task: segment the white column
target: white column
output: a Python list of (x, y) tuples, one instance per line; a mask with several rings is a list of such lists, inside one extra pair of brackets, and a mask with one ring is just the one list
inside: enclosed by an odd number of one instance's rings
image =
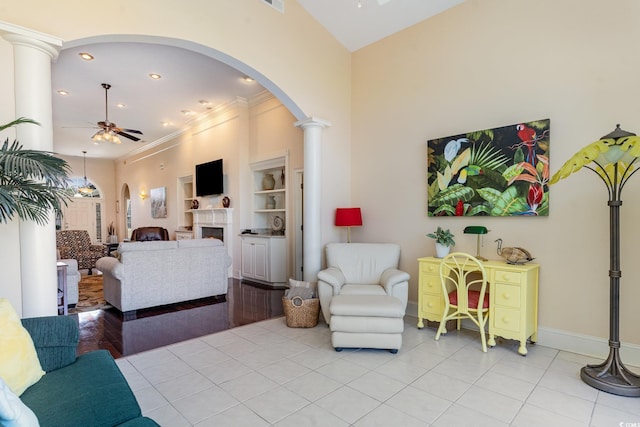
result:
[[(16, 127), (16, 137), (25, 148), (47, 151), (53, 151), (51, 76), (51, 61), (57, 57), (62, 41), (56, 38), (5, 23), (0, 23), (0, 35), (14, 46), (14, 81), (16, 117), (26, 117), (39, 122), (40, 126), (26, 124)], [(21, 269), (22, 309), (22, 317), (57, 315), (57, 285), (54, 212), (50, 212), (49, 221), (45, 226), (31, 221), (21, 221), (19, 234)]]
[(305, 281), (316, 281), (321, 267), (322, 251), (320, 219), (321, 205), (321, 145), (323, 128), (332, 125), (329, 122), (311, 117), (295, 123), (295, 126), (302, 128), (304, 132), (304, 157), (303, 222), (304, 226), (303, 239), (303, 277)]

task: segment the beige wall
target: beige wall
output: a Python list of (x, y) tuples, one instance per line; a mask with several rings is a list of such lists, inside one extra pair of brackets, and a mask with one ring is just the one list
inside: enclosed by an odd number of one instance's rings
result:
[[(476, 236), (461, 233), (466, 225), (486, 225), (491, 231), (484, 239), (483, 255), (496, 259), (495, 239), (501, 237), (506, 245), (527, 247), (541, 264), (539, 326), (604, 338), (608, 337), (609, 289), (609, 228), (606, 187), (586, 169), (550, 188), (550, 216), (535, 218), (430, 218), (426, 216), (426, 140), (537, 119), (551, 118), (551, 168), (554, 173), (576, 150), (613, 130), (617, 122), (628, 131), (640, 132), (638, 69), (640, 58), (635, 52), (640, 30), (635, 18), (640, 15), (640, 3), (633, 0), (598, 1), (564, 0), (523, 1), (471, 0), (432, 19), (353, 54), (352, 191), (354, 205), (362, 206), (364, 226), (351, 232), (355, 241), (395, 241), (402, 244), (402, 266), (412, 274), (410, 300), (417, 300), (417, 257), (434, 254), (433, 241), (424, 236), (440, 225), (451, 229), (456, 236), (456, 249), (475, 253)], [(640, 177), (635, 177), (624, 190), (622, 212), (622, 292), (621, 341), (640, 345), (640, 310), (636, 309), (640, 296), (640, 264), (634, 261), (640, 230), (635, 224), (640, 211)]]

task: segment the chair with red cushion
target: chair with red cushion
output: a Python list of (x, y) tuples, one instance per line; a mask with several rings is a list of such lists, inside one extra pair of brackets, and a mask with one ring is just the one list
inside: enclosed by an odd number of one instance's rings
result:
[(435, 339), (438, 340), (441, 334), (446, 334), (446, 322), (453, 319), (457, 320), (457, 329), (460, 330), (462, 318), (469, 318), (477, 325), (480, 331), (483, 351), (487, 351), (485, 332), (485, 327), (489, 314), (489, 297), (486, 272), (480, 260), (466, 253), (455, 252), (444, 257), (440, 266), (440, 275), (445, 303), (443, 315)]

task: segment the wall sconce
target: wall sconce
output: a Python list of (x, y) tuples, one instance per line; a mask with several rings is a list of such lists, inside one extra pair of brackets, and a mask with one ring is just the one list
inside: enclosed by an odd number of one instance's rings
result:
[(139, 195), (140, 199), (143, 200), (147, 199), (149, 196), (143, 191), (141, 191)]
[(350, 243), (350, 228), (353, 226), (361, 226), (363, 225), (361, 213), (361, 208), (336, 208), (335, 225), (338, 226), (347, 226), (347, 242)]

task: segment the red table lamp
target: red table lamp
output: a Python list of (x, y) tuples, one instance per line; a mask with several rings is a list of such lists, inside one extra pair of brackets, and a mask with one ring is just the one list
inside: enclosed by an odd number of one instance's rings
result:
[(362, 221), (361, 210), (360, 208), (337, 208), (335, 218), (335, 226), (343, 226), (347, 227), (347, 240), (350, 244), (350, 227), (355, 226), (361, 226), (363, 225)]

